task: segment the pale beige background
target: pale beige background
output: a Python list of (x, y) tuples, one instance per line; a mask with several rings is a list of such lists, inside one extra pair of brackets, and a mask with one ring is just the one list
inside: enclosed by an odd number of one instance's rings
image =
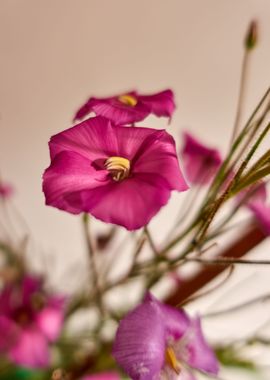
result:
[[(16, 185), (16, 203), (26, 216), (39, 250), (49, 252), (59, 258), (79, 261), (83, 267), (85, 259), (81, 249), (80, 228), (77, 218), (52, 208), (46, 208), (41, 190), (41, 174), (49, 162), (47, 143), (51, 135), (70, 126), (70, 121), (76, 108), (90, 95), (103, 96), (135, 88), (147, 93), (170, 87), (175, 90), (178, 107), (170, 130), (179, 141), (180, 128), (189, 128), (210, 144), (218, 146), (224, 151), (227, 147), (235, 111), (242, 54), (242, 39), (248, 22), (255, 17), (260, 23), (260, 40), (258, 48), (252, 58), (247, 106), (247, 111), (251, 110), (269, 85), (270, 47), (270, 0), (149, 0), (0, 0), (0, 77), (0, 169), (1, 175)], [(165, 126), (165, 121), (150, 119), (151, 126)], [(261, 250), (263, 256), (269, 253), (269, 243), (265, 242)], [(164, 211), (162, 216), (169, 217), (171, 211)], [(269, 278), (269, 271), (264, 270), (265, 279)], [(266, 279), (262, 284), (262, 290), (268, 285)], [(161, 231), (167, 223), (165, 219), (164, 226), (158, 227)], [(170, 203), (168, 210), (174, 210)]]

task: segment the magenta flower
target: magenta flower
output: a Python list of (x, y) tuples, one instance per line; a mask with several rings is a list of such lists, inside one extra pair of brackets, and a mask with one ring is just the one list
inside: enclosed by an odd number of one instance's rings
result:
[(158, 130), (146, 128), (115, 126), (107, 119), (102, 117), (96, 117), (87, 120), (78, 125), (52, 137), (49, 144), (52, 163), (46, 170), (43, 177), (43, 188), (47, 204), (75, 214), (86, 212), (105, 222), (112, 223), (123, 226), (130, 230), (134, 230), (146, 225), (162, 206), (168, 202), (172, 190), (183, 191), (187, 189), (187, 185), (181, 173), (177, 159), (174, 140), (165, 130)]
[(206, 146), (201, 143), (190, 134), (186, 132), (183, 134), (184, 140), (184, 145), (181, 154), (183, 158), (185, 171), (188, 179), (191, 184), (200, 185), (204, 185), (209, 183), (217, 171), (222, 161), (220, 154), (218, 150), (210, 148)]
[(89, 113), (93, 112), (97, 115), (105, 117), (119, 125), (128, 124), (132, 124), (136, 122), (144, 120), (148, 115), (153, 114), (159, 117), (163, 116), (170, 118), (175, 110), (174, 95), (171, 90), (166, 90), (159, 93), (151, 95), (141, 95), (134, 91), (128, 93), (106, 98), (96, 98), (92, 97), (75, 113), (74, 121), (81, 120), (86, 117)]
[(117, 373), (113, 372), (101, 372), (103, 373), (99, 373), (85, 376), (82, 380), (119, 380), (121, 379), (119, 375)]
[(210, 374), (216, 375), (218, 372), (218, 362), (213, 352), (204, 339), (199, 318), (191, 320), (184, 311), (176, 309), (161, 303), (148, 293), (143, 302), (127, 315), (121, 322), (117, 331), (113, 350), (113, 354), (117, 362), (133, 380), (195, 380), (193, 373), (195, 369)]
[(14, 362), (19, 365), (32, 368), (37, 368), (46, 367), (50, 362), (49, 344), (57, 339), (61, 329), (63, 321), (63, 298), (53, 296), (49, 297), (42, 290), (42, 284), (41, 280), (30, 276), (25, 276), (19, 284), (10, 284), (5, 286), (0, 295), (0, 352), (5, 354)]

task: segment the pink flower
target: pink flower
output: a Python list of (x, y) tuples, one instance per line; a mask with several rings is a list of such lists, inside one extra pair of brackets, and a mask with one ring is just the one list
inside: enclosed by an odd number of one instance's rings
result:
[(190, 134), (186, 132), (183, 137), (184, 137), (184, 145), (181, 154), (183, 158), (185, 171), (188, 179), (191, 184), (200, 185), (204, 185), (210, 182), (213, 177), (217, 171), (222, 161), (220, 154), (218, 150), (210, 148), (204, 145), (196, 139)]
[(50, 362), (49, 343), (57, 339), (61, 329), (63, 321), (63, 299), (55, 296), (48, 297), (42, 289), (42, 283), (40, 279), (31, 276), (27, 276), (22, 279), (20, 283), (6, 285), (3, 289), (0, 295), (0, 352), (4, 353), (15, 363), (26, 367), (37, 368), (46, 367)]
[(143, 302), (127, 315), (121, 322), (117, 331), (113, 350), (113, 354), (117, 362), (133, 380), (195, 380), (193, 373), (194, 368), (208, 374), (217, 375), (219, 367), (217, 360), (214, 353), (205, 340), (201, 328), (200, 318), (190, 319), (183, 310), (176, 309), (161, 303), (148, 293)]
[(265, 183), (261, 182), (263, 183), (256, 184), (242, 191), (239, 196), (243, 198), (248, 192), (251, 194), (247, 201), (246, 205), (249, 209), (254, 215), (259, 224), (266, 235), (270, 235), (270, 206), (267, 202), (267, 192)]
[(122, 379), (120, 377), (117, 373), (113, 372), (103, 372), (99, 373), (85, 376), (82, 380), (118, 380)]
[(183, 191), (187, 189), (187, 185), (181, 173), (177, 159), (174, 140), (165, 130), (158, 130), (146, 128), (115, 126), (107, 119), (102, 117), (96, 117), (87, 120), (78, 125), (52, 137), (49, 144), (50, 148), (51, 164), (46, 170), (43, 177), (43, 189), (46, 199), (46, 204), (75, 214), (86, 212), (105, 222), (123, 226), (130, 230), (134, 230), (146, 225), (162, 206), (168, 202), (172, 190)]
[(14, 189), (12, 185), (8, 183), (6, 183), (0, 182), (0, 198), (4, 199), (8, 199), (9, 198), (13, 195), (14, 191)]
[(75, 113), (74, 121), (81, 120), (86, 117), (89, 113), (93, 112), (97, 115), (104, 116), (118, 125), (129, 124), (144, 120), (151, 113), (159, 117), (163, 116), (170, 118), (175, 109), (174, 96), (172, 90), (166, 90), (159, 93), (151, 95), (141, 95), (134, 91), (128, 93), (106, 98), (96, 98), (92, 97)]

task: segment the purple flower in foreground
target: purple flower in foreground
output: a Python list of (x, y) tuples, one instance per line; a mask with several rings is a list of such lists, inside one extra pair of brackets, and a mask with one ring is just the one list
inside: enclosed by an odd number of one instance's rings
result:
[(47, 204), (75, 214), (86, 212), (105, 222), (121, 225), (130, 230), (137, 229), (147, 224), (160, 208), (168, 202), (172, 190), (184, 191), (188, 188), (181, 173), (177, 159), (174, 140), (166, 131), (146, 128), (115, 126), (107, 119), (102, 117), (95, 117), (87, 120), (78, 125), (52, 137), (49, 144), (52, 163), (44, 174), (43, 188)]
[(49, 344), (57, 339), (61, 329), (63, 320), (63, 298), (53, 296), (49, 297), (42, 291), (42, 283), (40, 279), (34, 277), (26, 276), (21, 281), (21, 283), (9, 284), (4, 287), (0, 295), (0, 352), (6, 354), (10, 359), (19, 365), (32, 368), (38, 368), (45, 367), (50, 363)]
[(159, 93), (148, 95), (141, 95), (134, 91), (128, 93), (106, 98), (96, 98), (92, 97), (75, 113), (74, 121), (81, 120), (86, 117), (89, 113), (93, 112), (97, 115), (104, 116), (118, 125), (129, 124), (144, 120), (148, 115), (153, 114), (159, 117), (163, 116), (166, 117), (171, 117), (174, 110), (175, 110), (174, 95), (171, 90), (166, 90)]
[(119, 380), (121, 379), (119, 375), (117, 373), (113, 372), (101, 372), (103, 373), (99, 373), (85, 376), (82, 380)]
[(176, 309), (161, 303), (148, 293), (143, 302), (132, 311), (121, 321), (117, 332), (113, 350), (113, 354), (117, 362), (133, 380), (160, 380), (165, 379), (176, 380), (194, 380), (193, 369), (215, 375), (218, 373), (218, 362), (213, 352), (204, 339), (199, 318), (190, 319), (184, 311)]
[(184, 145), (181, 154), (183, 158), (185, 171), (188, 179), (191, 184), (200, 185), (204, 185), (210, 182), (213, 177), (217, 171), (222, 161), (220, 154), (218, 150), (210, 148), (204, 145), (196, 139), (189, 133), (185, 132), (183, 136), (184, 138)]

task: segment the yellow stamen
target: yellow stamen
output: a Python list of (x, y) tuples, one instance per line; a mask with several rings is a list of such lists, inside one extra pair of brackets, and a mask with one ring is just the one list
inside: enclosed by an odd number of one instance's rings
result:
[(117, 182), (122, 180), (128, 177), (129, 176), (130, 168), (130, 162), (128, 159), (121, 157), (116, 156), (112, 156), (106, 160), (105, 165), (106, 169), (111, 173), (113, 180), (117, 181)]
[(179, 375), (181, 371), (181, 367), (180, 364), (177, 359), (174, 351), (171, 347), (167, 347), (166, 349), (165, 358), (166, 363)]
[(138, 102), (135, 96), (126, 94), (119, 96), (118, 99), (121, 103), (125, 104), (125, 105), (133, 107), (136, 106), (137, 102)]

